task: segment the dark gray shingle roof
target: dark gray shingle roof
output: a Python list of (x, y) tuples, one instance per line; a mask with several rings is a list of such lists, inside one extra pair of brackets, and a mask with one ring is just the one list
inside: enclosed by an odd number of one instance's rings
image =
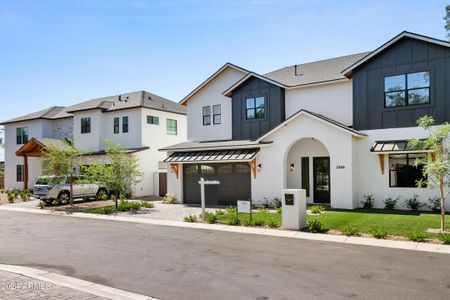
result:
[(67, 107), (55, 106), (29, 114), (2, 122), (0, 124), (4, 124), (39, 119), (47, 119), (51, 120), (69, 117), (73, 116), (72, 112), (95, 109), (100, 109), (104, 111), (113, 111), (138, 107), (142, 107), (181, 114), (186, 114), (186, 108), (177, 103), (151, 93), (144, 91), (137, 91), (139, 92), (134, 92), (89, 100), (73, 105)]
[(264, 76), (290, 87), (337, 80), (347, 78), (340, 72), (354, 63), (358, 61), (370, 52), (365, 52), (356, 54), (344, 56), (318, 61), (301, 64), (297, 65), (297, 73), (302, 75), (295, 76), (295, 65), (286, 67), (281, 69), (264, 74)]

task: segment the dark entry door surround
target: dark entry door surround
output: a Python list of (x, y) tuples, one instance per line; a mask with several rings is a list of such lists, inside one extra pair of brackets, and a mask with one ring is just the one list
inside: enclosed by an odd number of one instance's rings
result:
[(220, 181), (220, 185), (205, 185), (205, 195), (206, 205), (236, 205), (236, 200), (248, 200), (251, 196), (251, 172), (248, 163), (216, 163), (194, 164), (183, 164), (183, 185), (184, 203), (191, 204), (200, 204), (201, 199), (199, 181), (202, 176), (206, 180), (216, 180)]
[(330, 157), (313, 157), (313, 193), (314, 203), (330, 203)]

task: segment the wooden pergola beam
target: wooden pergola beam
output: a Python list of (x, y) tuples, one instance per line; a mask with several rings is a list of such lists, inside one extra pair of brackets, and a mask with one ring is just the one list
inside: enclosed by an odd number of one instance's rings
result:
[(254, 178), (256, 178), (256, 158), (252, 160), (248, 162), (248, 163), (250, 167)]
[(380, 166), (382, 176), (384, 174), (385, 166), (385, 154), (378, 154)]

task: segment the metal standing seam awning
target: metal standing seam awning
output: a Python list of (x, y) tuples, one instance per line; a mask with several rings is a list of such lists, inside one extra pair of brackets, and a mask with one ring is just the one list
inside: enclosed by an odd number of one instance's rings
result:
[(169, 157), (164, 160), (164, 162), (173, 163), (189, 163), (212, 162), (239, 162), (237, 161), (245, 162), (250, 161), (254, 159), (259, 150), (260, 149), (239, 149), (237, 150), (219, 150), (203, 151), (181, 152), (176, 152), (172, 153)]
[(384, 174), (384, 168), (385, 154), (390, 154), (415, 153), (431, 153), (431, 150), (416, 150), (411, 148), (408, 144), (408, 140), (389, 140), (385, 141), (375, 141), (370, 150), (372, 152), (378, 154), (381, 172), (381, 174)]
[(178, 163), (208, 163), (241, 162), (248, 162), (253, 174), (254, 178), (256, 178), (256, 155), (259, 151), (259, 148), (255, 148), (253, 149), (220, 150), (189, 151), (185, 152), (176, 152), (172, 153), (169, 157), (164, 160), (164, 162), (169, 163), (177, 178), (179, 177), (179, 170)]

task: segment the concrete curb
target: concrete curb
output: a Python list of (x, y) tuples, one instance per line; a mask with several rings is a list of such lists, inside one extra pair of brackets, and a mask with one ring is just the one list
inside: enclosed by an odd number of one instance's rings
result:
[(27, 277), (61, 286), (64, 286), (79, 291), (114, 300), (156, 300), (158, 299), (147, 296), (118, 289), (79, 279), (58, 274), (34, 268), (11, 265), (0, 264), (0, 270), (3, 271), (19, 274)]
[(320, 241), (371, 246), (400, 249), (418, 251), (438, 253), (450, 254), (450, 245), (444, 245), (414, 242), (406, 241), (400, 241), (388, 240), (360, 237), (349, 237), (340, 235), (318, 234), (296, 231), (292, 231), (251, 227), (232, 226), (220, 224), (190, 223), (178, 221), (138, 218), (140, 217), (115, 216), (107, 215), (99, 215), (84, 213), (73, 213), (57, 212), (46, 210), (35, 209), (6, 206), (0, 206), (0, 210), (7, 211), (21, 212), (72, 217), (88, 219), (115, 221), (143, 224), (189, 228), (203, 229), (246, 234), (253, 234), (266, 236), (281, 237)]

